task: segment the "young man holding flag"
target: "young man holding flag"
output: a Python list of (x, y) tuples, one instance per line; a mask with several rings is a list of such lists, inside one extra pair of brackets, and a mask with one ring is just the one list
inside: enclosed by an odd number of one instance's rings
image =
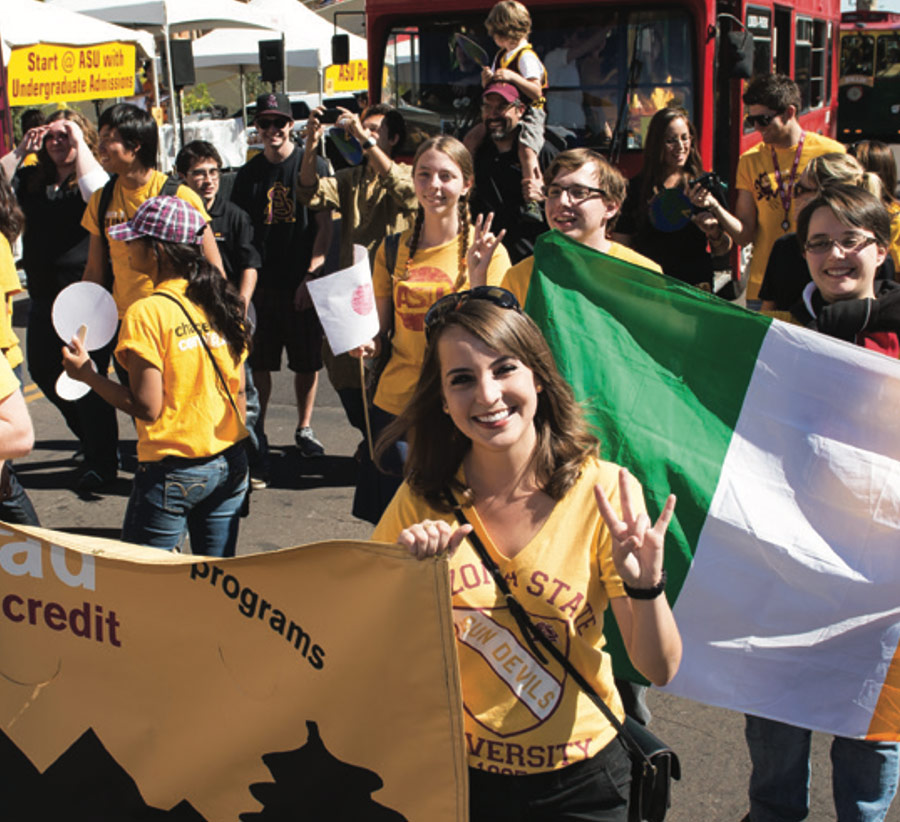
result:
[[(622, 174), (598, 154), (588, 149), (580, 148), (566, 151), (558, 155), (545, 172), (545, 210), (548, 224), (568, 237), (596, 251), (661, 274), (662, 270), (657, 263), (620, 244), (609, 239), (608, 235), (614, 224), (626, 196), (627, 184)], [(516, 295), (520, 303), (524, 306), (534, 264), (534, 256), (526, 258), (509, 270), (502, 284)]]

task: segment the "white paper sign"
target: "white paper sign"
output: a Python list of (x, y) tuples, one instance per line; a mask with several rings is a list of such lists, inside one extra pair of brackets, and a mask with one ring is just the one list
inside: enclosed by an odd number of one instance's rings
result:
[(372, 339), (378, 334), (379, 326), (372, 283), (368, 254), (364, 246), (354, 245), (352, 266), (308, 283), (308, 288), (330, 346), (335, 355), (346, 352)]

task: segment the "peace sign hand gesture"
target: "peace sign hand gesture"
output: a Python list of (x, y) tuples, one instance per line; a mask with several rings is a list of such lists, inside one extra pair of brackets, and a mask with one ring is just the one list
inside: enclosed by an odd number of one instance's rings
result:
[(500, 244), (506, 233), (505, 228), (496, 235), (490, 230), (494, 216), (493, 211), (486, 216), (480, 214), (476, 219), (474, 227), (474, 240), (467, 254), (467, 265), (470, 287), (473, 288), (487, 284), (487, 271), (494, 252)]
[(621, 468), (619, 474), (619, 490), (622, 515), (621, 520), (613, 509), (601, 486), (595, 485), (595, 496), (598, 508), (612, 536), (612, 548), (614, 564), (622, 579), (630, 587), (648, 589), (657, 585), (662, 577), (664, 545), (665, 535), (674, 511), (676, 500), (675, 495), (670, 494), (656, 523), (651, 527), (649, 516), (645, 512), (636, 513), (630, 488), (631, 477), (627, 469)]

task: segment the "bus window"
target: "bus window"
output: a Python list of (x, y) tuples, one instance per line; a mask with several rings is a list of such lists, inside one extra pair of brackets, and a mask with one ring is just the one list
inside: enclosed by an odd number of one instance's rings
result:
[(827, 83), (826, 79), (827, 27), (826, 21), (816, 20), (812, 26), (811, 65), (810, 66), (810, 107), (820, 107), (825, 101)]
[(754, 40), (753, 75), (768, 74), (771, 69), (772, 51), (771, 12), (767, 9), (748, 7), (745, 25), (752, 35)]
[(900, 77), (900, 35), (892, 33), (883, 33), (878, 37), (876, 55), (875, 73), (877, 78)]
[(811, 99), (812, 30), (812, 19), (796, 17), (796, 32), (794, 46), (794, 61), (795, 65), (794, 72), (794, 78), (799, 88), (801, 97), (801, 112), (808, 111), (812, 104)]
[[(548, 128), (564, 143), (571, 145), (605, 146), (611, 141), (618, 123), (623, 123), (625, 148), (640, 149), (651, 115), (669, 103), (686, 106), (690, 112), (694, 107), (695, 61), (691, 18), (684, 10), (599, 11), (592, 7), (579, 11), (533, 10), (533, 46), (547, 69), (548, 85), (545, 93)], [(417, 18), (389, 33), (385, 54), (389, 87), (383, 90), (383, 99), (396, 102), (413, 125), (413, 144), (423, 136), (416, 129), (429, 133), (443, 132), (462, 137), (480, 118), (481, 68), (492, 63), (497, 47), (484, 29), (482, 12), (460, 12)]]
[(843, 36), (841, 43), (840, 68), (840, 77), (846, 77), (852, 75), (870, 77), (874, 74), (874, 39), (871, 35), (852, 34)]

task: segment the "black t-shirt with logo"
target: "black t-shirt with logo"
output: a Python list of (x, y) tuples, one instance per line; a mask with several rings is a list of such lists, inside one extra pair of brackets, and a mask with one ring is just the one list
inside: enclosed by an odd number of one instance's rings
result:
[[(248, 213), (253, 226), (253, 243), (260, 255), (262, 262), (259, 272), (258, 289), (294, 291), (308, 270), (317, 227), (307, 209), (297, 203), (296, 194), (302, 149), (297, 145), (291, 154), (281, 163), (271, 163), (262, 153), (253, 158), (238, 171), (231, 194), (231, 201)], [(316, 172), (320, 177), (331, 176), (327, 163), (320, 157), (316, 157)]]

